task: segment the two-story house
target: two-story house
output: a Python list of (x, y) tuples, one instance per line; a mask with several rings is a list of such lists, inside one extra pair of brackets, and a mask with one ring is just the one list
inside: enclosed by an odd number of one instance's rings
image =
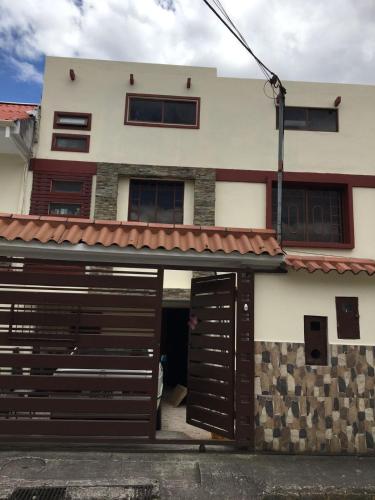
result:
[[(373, 150), (375, 93), (374, 86), (295, 82), (284, 82), (287, 92), (281, 250), (275, 241), (278, 126), (278, 103), (262, 80), (217, 77), (215, 69), (47, 57), (37, 146), (27, 175), (31, 184), (30, 215), (53, 217), (30, 218), (33, 229), (24, 237), (24, 222), (12, 234), (9, 219), (5, 223), (5, 247), (18, 239), (31, 250), (29, 256), (53, 259), (50, 240), (60, 244), (59, 258), (85, 261), (94, 250), (104, 246), (106, 262), (165, 268), (163, 286), (163, 318), (160, 350), (168, 357), (170, 383), (187, 383), (191, 396), (189, 421), (230, 438), (242, 424), (252, 434), (255, 449), (289, 452), (328, 452), (371, 453), (375, 451), (374, 393), (375, 245), (373, 214), (375, 210), (375, 154)], [(241, 267), (253, 276), (253, 292), (237, 299), (237, 320), (225, 313), (227, 304), (216, 290), (215, 304), (195, 291), (210, 285), (190, 285), (195, 270), (238, 271)], [(237, 325), (237, 336), (229, 348), (214, 343), (216, 323)], [(252, 316), (251, 349), (241, 353), (239, 337), (242, 310)], [(44, 224), (59, 224), (65, 225), (64, 237), (43, 236)], [(230, 398), (212, 389), (215, 379), (219, 388), (233, 383)], [(203, 321), (209, 322), (203, 341), (192, 337)], [(239, 412), (240, 395), (252, 410), (242, 417)], [(238, 390), (245, 372), (249, 398)], [(10, 208), (6, 212), (27, 212), (26, 205)], [(203, 350), (195, 358), (192, 352), (194, 342)], [(81, 259), (74, 256), (73, 247), (80, 244)], [(213, 306), (220, 308), (217, 318), (208, 314)], [(84, 238), (73, 231), (89, 232)], [(115, 233), (127, 227), (130, 233)], [(112, 221), (127, 221), (122, 226)]]

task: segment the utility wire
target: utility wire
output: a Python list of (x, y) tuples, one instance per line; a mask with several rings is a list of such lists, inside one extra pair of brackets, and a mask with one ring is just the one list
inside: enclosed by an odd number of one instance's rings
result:
[[(219, 0), (212, 0), (213, 5), (210, 4), (208, 0), (203, 0), (203, 1), (215, 15), (226, 27), (232, 34), (251, 55), (255, 60), (262, 71), (266, 78), (271, 84), (274, 87), (279, 87), (281, 91), (285, 91), (285, 90), (279, 77), (262, 62), (254, 53), (243, 36), (232, 21)], [(216, 10), (213, 6), (214, 4), (218, 10)]]

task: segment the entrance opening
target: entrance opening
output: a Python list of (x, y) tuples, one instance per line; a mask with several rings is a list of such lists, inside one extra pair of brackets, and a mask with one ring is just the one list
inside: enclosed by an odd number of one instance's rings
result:
[(188, 358), (189, 324), (190, 308), (179, 308), (165, 307), (162, 312), (161, 341), (161, 363), (163, 367), (163, 392), (161, 404), (161, 425), (157, 437), (164, 439), (211, 439), (211, 433), (191, 425), (186, 422), (186, 397), (188, 373)]

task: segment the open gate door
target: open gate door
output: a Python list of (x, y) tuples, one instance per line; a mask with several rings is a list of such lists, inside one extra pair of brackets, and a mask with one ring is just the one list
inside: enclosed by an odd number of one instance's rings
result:
[(234, 439), (234, 363), (235, 329), (235, 273), (192, 279), (188, 371), (187, 423), (230, 439)]

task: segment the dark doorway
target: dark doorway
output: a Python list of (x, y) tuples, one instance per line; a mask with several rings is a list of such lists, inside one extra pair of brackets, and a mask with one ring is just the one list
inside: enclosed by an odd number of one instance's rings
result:
[(161, 353), (163, 357), (164, 379), (165, 386), (170, 387), (174, 387), (179, 384), (185, 386), (187, 385), (187, 363), (188, 341), (189, 327), (188, 329), (189, 313), (189, 309), (185, 308), (163, 308), (162, 315), (161, 346)]

